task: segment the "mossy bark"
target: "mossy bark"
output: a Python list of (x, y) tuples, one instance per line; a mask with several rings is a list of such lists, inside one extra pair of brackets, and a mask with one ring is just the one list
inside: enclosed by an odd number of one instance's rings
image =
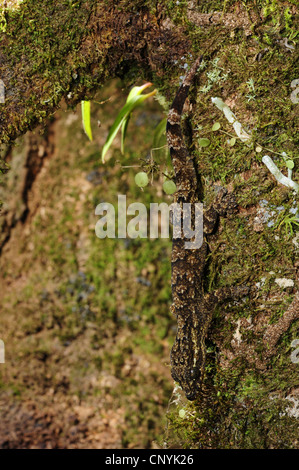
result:
[[(88, 99), (111, 78), (120, 77), (128, 86), (140, 78), (152, 81), (168, 104), (174, 95), (182, 75), (201, 52), (208, 57), (191, 94), (192, 111), (189, 115), (189, 137), (204, 185), (205, 203), (213, 199), (215, 186), (223, 186), (234, 191), (239, 204), (239, 215), (221, 222), (218, 233), (210, 240), (211, 255), (206, 280), (207, 290), (230, 285), (245, 284), (251, 287), (251, 295), (242, 301), (218, 306), (208, 337), (208, 357), (203, 394), (192, 406), (179, 397), (170, 408), (167, 444), (188, 447), (298, 448), (297, 426), (299, 393), (298, 366), (291, 342), (298, 337), (298, 247), (297, 194), (277, 183), (260, 160), (266, 152), (276, 157), (276, 164), (285, 172), (284, 151), (295, 164), (292, 177), (298, 181), (296, 169), (296, 132), (298, 128), (298, 103), (291, 99), (292, 81), (298, 78), (296, 36), (298, 10), (293, 2), (260, 1), (252, 2), (176, 2), (147, 0), (139, 1), (122, 0), (117, 2), (53, 1), (38, 2), (27, 0), (16, 10), (3, 10), (0, 61), (0, 77), (5, 86), (5, 103), (1, 104), (0, 127), (0, 143), (11, 145), (15, 138), (50, 118), (63, 100), (72, 108), (83, 99)], [(211, 96), (219, 96), (230, 106), (252, 137), (249, 145), (233, 140), (234, 132), (219, 110), (211, 104)], [(196, 144), (198, 137), (209, 137), (210, 146), (202, 148)], [(211, 131), (215, 120), (222, 125), (218, 132)]]

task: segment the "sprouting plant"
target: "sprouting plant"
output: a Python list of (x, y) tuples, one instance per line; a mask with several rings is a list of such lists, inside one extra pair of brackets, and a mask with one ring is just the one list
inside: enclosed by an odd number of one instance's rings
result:
[(92, 134), (90, 120), (90, 101), (88, 101), (82, 100), (81, 103), (82, 114), (82, 118), (83, 128), (86, 134), (91, 141), (92, 141)]
[(256, 92), (254, 84), (254, 81), (251, 77), (246, 83), (249, 89), (249, 91), (250, 93), (246, 95), (247, 101), (250, 102), (250, 101), (255, 99), (256, 97), (255, 92)]
[[(121, 152), (124, 153), (124, 142), (128, 124), (132, 111), (145, 100), (156, 93), (156, 90), (144, 95), (140, 95), (144, 89), (152, 85), (153, 84), (149, 82), (139, 87), (135, 86), (131, 90), (127, 98), (125, 105), (122, 107), (109, 131), (107, 138), (102, 150), (102, 161), (105, 162), (105, 156), (119, 130), (121, 129)], [(90, 140), (92, 140), (92, 136), (90, 122), (90, 102), (83, 100), (81, 103), (83, 128)]]
[(282, 152), (281, 155), (283, 158), (286, 166), (288, 170), (288, 178), (291, 179), (292, 179), (292, 169), (293, 171), (295, 164), (294, 166), (294, 161), (287, 156), (286, 152)]
[(158, 148), (160, 143), (160, 141), (163, 135), (166, 134), (166, 128), (167, 118), (163, 118), (157, 126), (156, 126), (153, 139), (153, 146), (154, 148)]
[(141, 95), (142, 91), (153, 84), (149, 82), (139, 87), (133, 87), (128, 96), (125, 104), (119, 112), (114, 122), (109, 131), (108, 136), (102, 150), (102, 161), (105, 162), (105, 156), (112, 143), (118, 132), (121, 128), (121, 148), (122, 154), (124, 151), (124, 142), (126, 134), (128, 124), (132, 111), (148, 98), (156, 94), (156, 90), (144, 95)]
[[(153, 179), (154, 173), (157, 173), (164, 177), (164, 181), (162, 186), (163, 190), (166, 194), (170, 195), (176, 192), (177, 188), (175, 183), (173, 180), (173, 175), (172, 171), (163, 170), (160, 165), (156, 163), (153, 157), (153, 151), (162, 149), (167, 147), (163, 146), (164, 147), (153, 148), (150, 153), (150, 157), (147, 157), (145, 164), (142, 165), (144, 171), (141, 171), (135, 175), (135, 183), (141, 190), (148, 185), (150, 181), (149, 177), (151, 174), (151, 183), (153, 183)], [(163, 121), (159, 124), (163, 123), (164, 119)]]
[(227, 80), (228, 76), (228, 73), (223, 73), (223, 68), (218, 65), (219, 59), (220, 58), (216, 58), (211, 62), (212, 68), (212, 70), (206, 73), (208, 79), (208, 83), (203, 86), (200, 90), (202, 93), (206, 93), (212, 88), (214, 83), (219, 83), (219, 82)]
[(45, 104), (51, 101), (55, 100), (55, 96), (57, 99), (57, 97), (63, 90), (63, 88), (58, 84), (54, 84), (54, 93), (51, 97), (46, 100), (42, 101), (43, 104)]
[(250, 90), (251, 91), (255, 91), (254, 82), (254, 81), (251, 77), (246, 83), (248, 86)]
[[(121, 129), (121, 152), (124, 153), (124, 142), (127, 128), (130, 116), (134, 109), (146, 99), (155, 94), (157, 90), (154, 91), (145, 95), (141, 95), (142, 91), (153, 84), (147, 83), (139, 87), (133, 87), (128, 96), (125, 104), (118, 114), (110, 130), (102, 151), (102, 160), (104, 163), (104, 158), (118, 131)], [(135, 176), (135, 184), (142, 189), (149, 184), (149, 175), (151, 174), (153, 180), (153, 174), (156, 172), (160, 172), (153, 158), (153, 151), (165, 148), (168, 154), (168, 150), (166, 145), (159, 146), (162, 137), (166, 132), (166, 125), (167, 119), (163, 118), (155, 129), (153, 141), (153, 147), (150, 154), (149, 164), (142, 165), (145, 171), (138, 172)], [(90, 101), (82, 100), (81, 104), (82, 112), (82, 121), (84, 130), (89, 139), (92, 140), (92, 135), (90, 119)], [(163, 189), (166, 194), (173, 194), (176, 190), (176, 185), (169, 174), (161, 172), (165, 176), (165, 180), (163, 184)]]
[(288, 214), (282, 218), (278, 225), (278, 229), (280, 229), (283, 225), (285, 228), (285, 232), (287, 237), (293, 236), (295, 227), (299, 228), (299, 219), (297, 214), (293, 215), (290, 215)]

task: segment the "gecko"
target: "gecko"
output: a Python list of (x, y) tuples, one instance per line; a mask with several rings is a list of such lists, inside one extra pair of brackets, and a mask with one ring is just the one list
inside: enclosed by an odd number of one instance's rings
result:
[[(185, 249), (184, 233), (179, 239), (173, 236), (171, 262), (171, 276), (172, 298), (171, 312), (177, 318), (177, 331), (175, 341), (171, 351), (171, 374), (174, 380), (180, 384), (188, 400), (194, 400), (198, 397), (201, 387), (204, 374), (206, 351), (205, 340), (216, 305), (226, 299), (240, 297), (248, 293), (248, 287), (225, 287), (212, 292), (206, 292), (204, 280), (209, 249), (207, 236), (217, 230), (219, 217), (234, 213), (237, 207), (233, 195), (224, 188), (217, 193), (214, 203), (203, 213), (203, 226), (204, 238), (201, 247), (196, 249)], [(185, 77), (176, 94), (168, 114), (166, 130), (167, 140), (174, 172), (177, 190), (174, 196), (174, 202), (180, 204), (182, 209), (184, 203), (195, 204), (200, 202), (200, 180), (193, 157), (189, 153), (185, 143), (181, 123), (181, 118), (185, 102), (191, 85), (202, 60), (202, 55), (195, 62)], [(180, 215), (183, 219), (183, 210)]]

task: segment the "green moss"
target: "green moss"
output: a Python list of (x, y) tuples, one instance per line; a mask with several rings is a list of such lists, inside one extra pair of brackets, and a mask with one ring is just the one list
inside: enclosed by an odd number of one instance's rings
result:
[[(199, 106), (197, 114), (192, 116), (193, 138), (208, 138), (211, 144), (203, 149), (196, 145), (195, 153), (200, 173), (204, 175), (207, 205), (214, 198), (214, 183), (225, 186), (231, 183), (243, 214), (221, 222), (222, 231), (215, 244), (211, 241), (211, 254), (207, 284), (210, 289), (223, 285), (260, 284), (257, 300), (254, 307), (248, 300), (241, 306), (229, 304), (219, 307), (213, 321), (211, 337), (219, 343), (220, 333), (222, 348), (229, 348), (238, 318), (257, 318), (261, 311), (270, 313), (269, 323), (275, 323), (287, 309), (293, 296), (284, 296), (284, 302), (270, 300), (273, 294), (281, 295), (273, 277), (292, 277), (295, 255), (292, 239), (285, 231), (286, 218), (297, 200), (288, 189), (278, 185), (261, 162), (261, 156), (266, 153), (272, 156), (281, 169), (286, 172), (284, 159), (275, 154), (285, 151), (290, 157), (296, 155), (298, 121), (294, 104), (290, 101), (291, 81), (298, 76), (294, 55), (276, 43), (281, 36), (291, 38), (296, 42), (294, 17), (283, 19), (284, 8), (276, 3), (269, 3), (274, 8), (274, 16), (267, 13), (266, 25), (260, 31), (259, 42), (268, 39), (268, 52), (261, 61), (255, 60), (261, 46), (237, 31), (229, 37), (217, 24), (217, 33), (223, 39), (217, 53), (217, 68), (214, 61), (208, 62), (199, 75), (199, 84), (193, 97)], [(204, 391), (198, 402), (184, 406), (185, 413), (182, 419), (179, 414), (182, 405), (175, 406), (169, 414), (168, 444), (190, 448), (293, 448), (296, 433), (294, 421), (285, 411), (289, 403), (283, 399), (296, 383), (296, 367), (289, 362), (290, 333), (281, 337), (280, 348), (274, 357), (269, 371), (259, 371), (242, 357), (237, 358), (225, 369), (218, 366), (213, 340), (208, 353)], [(217, 96), (232, 102), (232, 108), (240, 122), (247, 127), (253, 135), (251, 147), (239, 142), (231, 147), (226, 140), (235, 135), (233, 130), (219, 110), (211, 105), (211, 96)], [(265, 211), (272, 212), (272, 225), (264, 221), (262, 231), (252, 229), (254, 221), (250, 214), (250, 209), (260, 205), (267, 198)], [(253, 331), (247, 330), (242, 337), (246, 344), (253, 345), (256, 357), (260, 359), (263, 349), (259, 336)], [(209, 36), (215, 33), (212, 27), (209, 31), (197, 30), (194, 36), (198, 35), (204, 44), (209, 43)], [(221, 130), (213, 132), (212, 127), (215, 122), (221, 122)], [(262, 154), (255, 153), (257, 143), (263, 147)], [(294, 179), (298, 181), (298, 169), (295, 163)], [(298, 230), (297, 226), (292, 224), (293, 237)], [(205, 13), (212, 10), (210, 1), (206, 8)], [(230, 320), (223, 320), (226, 312)], [(227, 75), (229, 80), (220, 80)], [(294, 324), (290, 331), (297, 330)], [(292, 20), (292, 34), (289, 26)], [(216, 6), (222, 10), (223, 4)]]
[[(48, 116), (74, 84), (79, 89), (78, 83), (82, 84), (81, 88), (86, 94), (88, 89), (94, 88), (96, 78), (92, 79), (84, 72), (95, 57), (96, 51), (90, 51), (91, 56), (88, 64), (83, 52), (79, 52), (82, 42), (82, 37), (87, 38), (88, 34), (86, 27), (87, 22), (94, 9), (88, 2), (80, 2), (80, 6), (68, 1), (60, 2), (53, 7), (53, 2), (48, 0), (40, 4), (30, 0), (22, 2), (19, 9), (6, 12), (7, 25), (5, 35), (2, 35), (2, 51), (6, 58), (6, 68), (14, 68), (16, 74), (15, 92), (19, 92), (22, 96), (22, 100), (19, 105), (22, 109), (22, 122), (15, 118), (12, 126), (18, 126), (18, 131), (43, 120)], [(13, 97), (11, 94), (5, 98), (9, 107)], [(33, 78), (36, 93), (28, 86)], [(14, 135), (14, 131), (9, 129), (10, 134)]]
[[(218, 369), (217, 374), (214, 378), (213, 388), (205, 391), (210, 394), (209, 405), (207, 406), (207, 395), (203, 396), (199, 404), (193, 404), (174, 406), (168, 416), (169, 421), (168, 433), (177, 445), (189, 448), (251, 448), (266, 449), (273, 446), (277, 448), (291, 448), (296, 434), (296, 423), (291, 419), (286, 410), (292, 405), (284, 398), (296, 383), (296, 368), (287, 364), (285, 360), (280, 363), (279, 370), (282, 375), (278, 377), (272, 372), (261, 373), (247, 368), (247, 372), (237, 359), (228, 370)], [(233, 400), (234, 406), (230, 406)], [(182, 417), (180, 412), (183, 408)]]
[[(192, 114), (194, 153), (205, 187), (205, 204), (214, 200), (214, 185), (230, 186), (234, 191), (239, 207), (239, 214), (221, 222), (220, 232), (210, 242), (212, 254), (206, 276), (206, 287), (211, 290), (224, 285), (260, 284), (254, 300), (220, 306), (215, 314), (209, 338), (204, 394), (193, 404), (182, 401), (169, 410), (167, 445), (189, 448), (292, 448), (297, 430), (287, 413), (285, 396), (298, 385), (297, 368), (289, 360), (291, 337), (296, 335), (295, 324), (280, 340), (277, 353), (269, 362), (270, 367), (260, 370), (244, 356), (226, 358), (226, 366), (220, 362), (217, 351), (230, 351), (237, 320), (250, 318), (254, 325), (261, 315), (268, 315), (269, 323), (275, 323), (287, 308), (293, 295), (283, 295), (273, 280), (274, 275), (294, 276), (295, 253), (292, 239), (284, 233), (285, 217), (296, 201), (290, 191), (279, 186), (261, 162), (261, 154), (255, 151), (257, 143), (274, 157), (284, 172), (284, 162), (278, 154), (285, 150), (291, 158), (296, 155), (297, 137), (297, 109), (290, 99), (290, 82), (298, 76), (294, 54), (277, 42), (283, 37), (296, 44), (295, 18), (290, 16), (290, 4), (257, 0), (255, 9), (265, 8), (266, 22), (252, 26), (255, 35), (247, 37), (241, 29), (229, 32), (222, 24), (203, 29), (190, 24), (186, 15), (187, 2), (166, 2), (171, 19), (181, 26), (190, 41), (191, 56), (183, 56), (177, 48), (178, 63), (172, 66), (168, 64), (169, 47), (175, 47), (170, 38), (161, 43), (161, 57), (165, 62), (165, 71), (153, 73), (153, 79), (168, 103), (174, 95), (180, 78), (199, 50), (212, 51), (217, 36), (217, 50), (198, 75), (198, 86), (192, 88), (190, 99), (197, 104)], [(62, 345), (84, 338), (91, 321), (96, 332), (91, 339), (92, 350), (98, 354), (91, 363), (98, 371), (107, 370), (121, 380), (119, 387), (108, 391), (117, 403), (121, 394), (123, 407), (134, 394), (134, 406), (130, 403), (123, 440), (124, 447), (131, 444), (139, 426), (147, 421), (149, 431), (143, 442), (146, 447), (154, 435), (151, 428), (171, 392), (170, 382), (158, 376), (145, 377), (143, 370), (128, 378), (124, 372), (125, 361), (133, 354), (162, 360), (165, 344), (172, 344), (174, 319), (170, 315), (170, 244), (166, 242), (106, 240), (105, 244), (90, 233), (91, 244), (84, 267), (94, 291), (87, 298), (78, 300), (84, 285), (78, 278), (71, 287), (68, 279), (73, 271), (78, 271), (80, 262), (73, 254), (81, 230), (74, 216), (74, 207), (80, 203), (80, 189), (73, 187), (59, 212), (52, 206), (50, 215), (34, 219), (37, 228), (31, 262), (40, 257), (49, 268), (48, 279), (59, 279), (60, 287), (52, 299), (55, 309), (46, 301), (49, 326)], [(44, 118), (66, 93), (72, 92), (74, 102), (100, 86), (101, 62), (90, 74), (87, 67), (103, 56), (97, 48), (80, 53), (80, 45), (92, 6), (85, 2), (75, 19), (73, 2), (62, 2), (52, 11), (50, 1), (43, 2), (43, 7), (29, 0), (22, 9), (8, 15), (8, 25), (4, 48), (11, 65), (20, 63), (22, 77), (29, 82), (33, 73), (40, 77), (35, 96), (46, 90), (46, 99), (36, 100), (24, 93), (24, 112), (20, 127)], [(49, 175), (54, 181), (45, 193), (49, 200), (60, 192), (67, 178), (70, 185), (75, 173), (98, 167), (99, 151), (96, 143), (87, 143), (82, 153), (82, 128), (75, 126), (59, 143), (60, 151), (74, 159), (49, 164)], [(94, 207), (103, 199), (116, 204), (115, 194), (131, 193), (128, 199), (149, 203), (157, 195), (156, 186), (142, 194), (134, 184), (134, 170), (123, 171), (114, 161), (121, 156), (115, 151), (100, 191), (96, 187), (86, 200), (81, 222), (87, 227), (95, 222)], [(252, 144), (248, 146), (238, 141), (232, 146), (227, 142), (235, 132), (211, 102), (211, 96), (218, 96), (230, 103), (238, 118), (252, 132)], [(267, 210), (274, 210), (274, 224), (253, 230), (255, 212), (267, 194)], [(137, 158), (136, 141), (149, 142), (149, 136), (131, 127), (133, 145), (121, 163), (130, 165)], [(253, 348), (257, 358), (262, 358), (261, 332), (247, 330), (243, 339)], [(212, 1), (199, 6), (200, 12), (227, 11), (240, 3)], [(31, 334), (46, 326), (45, 315), (26, 322), (25, 331)], [(140, 74), (134, 62), (126, 74), (128, 84)], [(158, 406), (152, 397), (154, 385), (164, 391)], [(115, 340), (121, 330), (132, 351), (127, 350)], [(30, 297), (35, 284), (31, 279), (21, 295)], [(121, 2), (118, 7), (139, 8), (141, 2)], [(197, 144), (198, 138), (209, 138), (210, 146), (201, 149)], [(135, 280), (145, 275), (150, 288)], [(221, 129), (214, 133), (211, 128), (215, 122), (221, 122)], [(103, 107), (106, 116), (111, 115), (110, 103)], [(284, 204), (283, 220), (276, 209)], [(294, 179), (298, 180), (298, 167), (295, 159)], [(155, 2), (147, 2), (147, 6), (155, 11)], [(74, 156), (69, 147), (80, 149)], [(128, 64), (122, 63), (119, 67), (124, 71)], [(250, 9), (253, 2), (242, 2)], [(22, 59), (28, 53), (28, 63)], [(47, 352), (42, 347), (38, 355)], [(294, 235), (299, 229), (293, 225)], [(95, 395), (102, 393), (95, 387)], [(148, 147), (141, 150), (146, 155)]]

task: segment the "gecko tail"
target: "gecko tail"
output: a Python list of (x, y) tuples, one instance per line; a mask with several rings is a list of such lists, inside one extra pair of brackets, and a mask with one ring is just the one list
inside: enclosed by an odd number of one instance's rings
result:
[(169, 147), (171, 159), (175, 175), (175, 180), (178, 190), (175, 198), (180, 197), (182, 200), (189, 201), (197, 199), (198, 183), (196, 171), (193, 160), (189, 154), (188, 150), (185, 143), (181, 126), (181, 117), (185, 101), (188, 95), (189, 89), (195, 75), (202, 60), (202, 56), (199, 56), (185, 77), (176, 94), (168, 114), (166, 129), (167, 142)]
[(178, 90), (174, 99), (171, 106), (168, 117), (168, 121), (169, 125), (174, 124), (178, 124), (177, 119), (173, 120), (175, 114), (180, 118), (182, 113), (184, 104), (189, 92), (189, 89), (195, 75), (202, 60), (203, 56), (200, 56), (195, 62), (184, 78), (183, 82)]

